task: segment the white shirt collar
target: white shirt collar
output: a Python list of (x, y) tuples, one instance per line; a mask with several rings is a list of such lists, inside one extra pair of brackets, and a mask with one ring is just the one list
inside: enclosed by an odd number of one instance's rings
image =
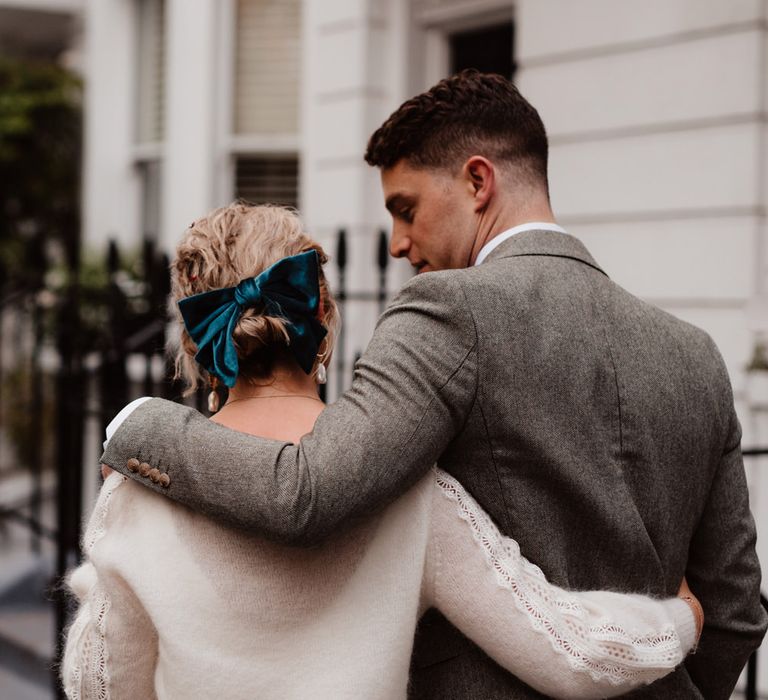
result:
[(567, 231), (557, 224), (546, 222), (528, 222), (509, 229), (499, 234), (484, 245), (478, 255), (474, 264), (475, 266), (480, 265), (495, 248), (511, 237), (524, 231), (533, 230), (541, 230), (558, 232), (567, 235)]

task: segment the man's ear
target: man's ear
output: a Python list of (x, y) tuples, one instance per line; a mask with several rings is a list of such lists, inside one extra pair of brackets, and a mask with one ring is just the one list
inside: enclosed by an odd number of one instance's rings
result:
[(475, 201), (475, 211), (479, 211), (485, 208), (494, 196), (496, 187), (496, 171), (493, 163), (483, 156), (476, 155), (468, 158), (463, 167), (462, 173), (469, 188), (472, 196)]

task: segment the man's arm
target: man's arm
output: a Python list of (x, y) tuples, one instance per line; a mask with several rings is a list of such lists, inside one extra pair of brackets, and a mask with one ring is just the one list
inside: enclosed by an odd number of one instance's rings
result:
[(692, 541), (686, 573), (689, 583), (700, 600), (706, 615), (705, 625), (697, 652), (686, 660), (685, 665), (693, 681), (708, 700), (728, 699), (750, 654), (759, 646), (768, 625), (768, 620), (760, 602), (761, 573), (755, 550), (756, 532), (749, 506), (749, 497), (740, 446), (741, 432), (737, 417), (730, 401), (730, 434), (699, 525)]
[[(409, 281), (381, 318), (369, 346), (357, 364), (351, 389), (318, 417), (314, 430), (297, 445), (253, 437), (219, 426), (187, 407), (156, 399), (144, 403), (129, 416), (109, 442), (101, 462), (190, 507), (285, 543), (310, 544), (327, 536), (350, 518), (365, 515), (395, 499), (425, 473), (463, 426), (475, 397), (477, 381), (477, 338), (474, 323), (455, 273), (427, 273)], [(167, 473), (171, 482), (166, 489), (127, 469), (131, 457)]]

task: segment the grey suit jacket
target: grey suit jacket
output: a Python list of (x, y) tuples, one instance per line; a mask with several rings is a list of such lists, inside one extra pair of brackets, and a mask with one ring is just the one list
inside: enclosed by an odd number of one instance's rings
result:
[[(727, 699), (746, 660), (762, 639), (768, 622), (759, 602), (760, 572), (740, 450), (740, 434), (727, 374), (717, 349), (705, 333), (641, 301), (611, 282), (576, 238), (555, 232), (531, 231), (504, 241), (480, 267), (419, 275), (407, 283), (380, 320), (370, 346), (357, 364), (352, 388), (319, 416), (314, 432), (295, 445), (240, 435), (214, 424), (189, 409), (157, 399), (144, 404), (121, 426), (102, 459), (123, 474), (142, 479), (125, 468), (129, 457), (145, 461), (170, 475), (170, 486), (147, 485), (212, 516), (287, 543), (308, 544), (390, 502), (419, 479), (434, 461), (461, 480), (498, 524), (555, 583), (576, 589), (605, 588), (674, 596), (685, 572), (705, 608), (707, 623), (698, 652), (671, 676), (637, 693), (637, 697)], [(528, 698), (540, 696), (494, 663), (436, 612), (429, 612), (418, 629), (412, 664), (413, 698)]]

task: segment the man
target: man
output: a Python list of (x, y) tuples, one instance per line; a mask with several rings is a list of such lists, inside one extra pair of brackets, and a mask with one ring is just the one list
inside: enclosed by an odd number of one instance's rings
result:
[[(200, 511), (288, 543), (309, 544), (392, 500), (420, 478), (434, 461), (459, 478), (500, 526), (555, 583), (572, 588), (610, 588), (673, 596), (684, 573), (704, 606), (707, 622), (698, 652), (675, 673), (636, 696), (666, 698), (728, 698), (743, 665), (766, 631), (766, 617), (759, 603), (760, 573), (730, 386), (722, 360), (706, 334), (634, 298), (609, 280), (581, 243), (554, 223), (547, 188), (547, 138), (538, 114), (506, 79), (470, 71), (446, 80), (402, 105), (371, 138), (365, 159), (381, 169), (386, 206), (393, 216), (391, 254), (409, 259), (421, 274), (406, 284), (381, 319), (348, 392), (322, 413), (312, 434), (295, 445), (232, 434), (186, 408), (158, 400), (147, 401), (129, 417), (108, 445), (103, 462)], [(417, 633), (412, 665), (412, 696), (422, 698), (531, 698), (539, 695), (502, 670), (437, 613), (427, 613)], [(165, 489), (125, 468), (131, 457), (146, 461), (170, 477)]]

